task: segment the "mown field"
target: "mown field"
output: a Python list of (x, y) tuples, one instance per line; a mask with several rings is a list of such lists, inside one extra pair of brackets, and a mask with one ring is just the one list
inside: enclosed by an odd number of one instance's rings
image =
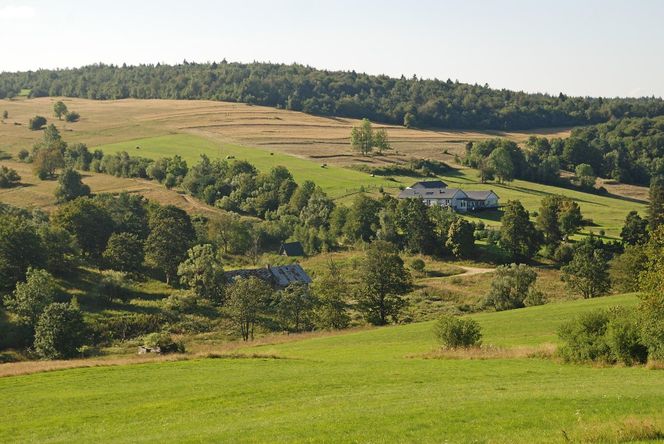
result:
[[(345, 202), (361, 189), (376, 193), (380, 187), (393, 194), (418, 179), (409, 177), (375, 177), (346, 167), (352, 164), (382, 165), (402, 161), (410, 157), (424, 157), (454, 163), (454, 154), (461, 153), (467, 141), (499, 136), (521, 142), (533, 134), (565, 137), (569, 130), (552, 130), (515, 133), (417, 130), (385, 125), (395, 148), (388, 156), (364, 157), (352, 152), (348, 140), (350, 129), (358, 121), (312, 116), (301, 113), (242, 104), (208, 101), (141, 100), (95, 101), (80, 99), (63, 99), (69, 108), (81, 113), (82, 121), (74, 123), (61, 122), (51, 117), (54, 98), (0, 100), (0, 107), (9, 111), (9, 117), (0, 127), (0, 149), (14, 154), (23, 148), (30, 148), (42, 133), (27, 130), (28, 119), (36, 114), (45, 115), (59, 127), (65, 140), (72, 142), (83, 142), (107, 152), (127, 151), (131, 154), (154, 158), (179, 154), (191, 164), (197, 162), (202, 153), (214, 158), (232, 157), (249, 160), (262, 170), (277, 165), (289, 167), (297, 181), (314, 180), (332, 196)], [(608, 236), (616, 237), (629, 210), (645, 211), (644, 190), (640, 187), (606, 185), (616, 196), (601, 196), (516, 180), (509, 184), (480, 184), (473, 170), (461, 169), (442, 177), (449, 185), (473, 190), (494, 189), (503, 201), (518, 199), (530, 210), (536, 210), (543, 196), (556, 193), (568, 195), (579, 202), (586, 217), (595, 223), (585, 231), (605, 231)], [(23, 201), (27, 204), (38, 202), (43, 206), (53, 205), (45, 200), (49, 186), (40, 187), (39, 181), (29, 180), (29, 187), (0, 193), (0, 200), (11, 203)], [(148, 184), (116, 178), (111, 186), (91, 176), (88, 180), (94, 192), (122, 189), (123, 185), (129, 190), (146, 189)], [(500, 218), (500, 213), (481, 213), (480, 218), (494, 226)], [(184, 200), (171, 194), (164, 196), (157, 192), (155, 196), (163, 202)]]
[[(373, 177), (369, 174), (346, 168), (330, 165), (322, 169), (320, 163), (259, 148), (253, 148), (221, 143), (193, 135), (178, 134), (166, 136), (133, 140), (95, 147), (111, 153), (124, 151), (150, 158), (157, 158), (179, 154), (190, 164), (197, 162), (202, 153), (212, 158), (225, 158), (229, 156), (250, 161), (260, 169), (265, 170), (277, 165), (283, 165), (290, 169), (297, 181), (313, 180), (332, 196), (347, 201), (362, 188), (370, 192), (377, 192), (380, 187), (393, 194), (398, 194), (400, 186), (408, 186), (421, 179), (401, 176), (385, 177)], [(516, 180), (508, 184), (480, 183), (474, 170), (470, 169), (460, 169), (440, 176), (449, 186), (472, 190), (493, 189), (505, 203), (509, 200), (520, 200), (528, 210), (534, 211), (538, 209), (542, 198), (550, 194), (565, 194), (578, 202), (585, 217), (593, 220), (595, 226), (588, 227), (587, 232), (592, 231), (596, 233), (603, 229), (610, 236), (618, 236), (628, 211), (637, 210), (645, 214), (646, 204), (626, 198), (603, 196), (551, 186)], [(477, 212), (475, 217), (495, 226), (501, 215), (496, 212)]]
[(485, 330), (484, 344), (504, 347), (505, 356), (494, 359), (425, 359), (436, 346), (429, 323), (390, 327), (245, 347), (246, 358), (198, 359), (124, 366), (77, 369), (0, 378), (0, 437), (3, 442), (145, 442), (161, 441), (288, 442), (559, 442), (614, 441), (626, 433), (643, 438), (645, 429), (662, 430), (664, 419), (661, 408), (664, 392), (661, 372), (642, 368), (598, 368), (563, 364), (545, 358), (510, 358), (510, 349), (538, 349), (556, 341), (555, 331), (560, 322), (584, 310), (618, 304), (633, 305), (637, 298), (627, 295), (564, 303), (475, 316)]

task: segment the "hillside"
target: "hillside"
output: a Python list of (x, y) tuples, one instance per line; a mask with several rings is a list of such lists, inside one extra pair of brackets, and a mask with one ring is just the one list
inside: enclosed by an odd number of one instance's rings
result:
[(568, 97), (561, 92), (558, 96), (492, 89), (488, 86), (472, 85), (450, 80), (393, 78), (348, 72), (320, 70), (296, 64), (286, 65), (254, 62), (250, 64), (224, 62), (218, 63), (184, 63), (177, 65), (162, 65), (116, 66), (99, 64), (73, 69), (41, 70), (34, 72), (0, 73), (0, 98), (13, 97), (26, 90), (31, 97), (60, 96), (99, 99), (210, 99), (270, 106), (320, 115), (370, 119), (400, 125), (446, 128), (521, 129), (582, 125), (602, 122), (627, 116), (648, 117), (664, 114), (664, 100), (653, 98), (608, 98)]
[(430, 322), (330, 335), (319, 335), (289, 338), (276, 337), (269, 343), (239, 350), (241, 359), (223, 358), (229, 347), (208, 345), (190, 347), (207, 356), (219, 356), (223, 359), (201, 359), (111, 367), (87, 368), (0, 378), (1, 405), (0, 435), (15, 441), (75, 441), (111, 440), (116, 442), (169, 440), (200, 441), (288, 441), (383, 442), (388, 441), (451, 442), (472, 441), (509, 442), (614, 441), (621, 437), (645, 437), (644, 432), (662, 429), (661, 400), (664, 395), (660, 372), (637, 368), (599, 368), (561, 364), (549, 359), (518, 357), (549, 348), (559, 322), (584, 310), (619, 304), (635, 304), (635, 296), (617, 296), (475, 316), (485, 330), (484, 343), (503, 347), (504, 358), (478, 359), (424, 359), (435, 348)]
[[(198, 161), (200, 153), (215, 158), (231, 156), (248, 160), (264, 170), (280, 163), (289, 168), (297, 181), (313, 180), (335, 198), (352, 195), (362, 189), (375, 192), (381, 187), (393, 193), (417, 180), (411, 177), (372, 177), (368, 174), (346, 168), (351, 165), (383, 165), (401, 163), (412, 157), (434, 159), (454, 164), (455, 155), (463, 152), (466, 142), (498, 136), (521, 142), (532, 134), (564, 137), (568, 131), (494, 132), (434, 131), (413, 130), (398, 126), (385, 126), (395, 149), (386, 156), (365, 157), (353, 152), (348, 141), (350, 130), (357, 120), (316, 117), (302, 113), (248, 105), (207, 101), (140, 100), (98, 101), (79, 99), (64, 99), (68, 107), (81, 113), (82, 121), (72, 124), (54, 120), (68, 142), (81, 142), (108, 152), (128, 151), (131, 155), (156, 158), (180, 154), (190, 165)], [(647, 194), (646, 188), (621, 185), (606, 186), (619, 198), (600, 196), (518, 180), (506, 185), (479, 183), (475, 171), (461, 168), (441, 177), (452, 185), (470, 189), (494, 189), (504, 201), (519, 198), (529, 210), (536, 210), (543, 196), (550, 193), (567, 195), (579, 201), (585, 215), (594, 221), (593, 231), (605, 230), (608, 235), (617, 236), (627, 213), (633, 209), (644, 211), (643, 197)], [(26, 123), (35, 114), (50, 116), (55, 98), (3, 101), (1, 106), (8, 110), (9, 118), (0, 127), (0, 149), (16, 154), (21, 148), (30, 148), (42, 133), (27, 130)], [(51, 186), (29, 181), (37, 186), (0, 192), (0, 199), (9, 203), (40, 202), (45, 206), (51, 205), (39, 188)], [(112, 177), (118, 188), (134, 190), (152, 186), (147, 183)], [(172, 192), (162, 195), (157, 192), (158, 200), (173, 202), (184, 199)], [(479, 217), (489, 224), (495, 224), (500, 215), (482, 212)], [(95, 192), (116, 188), (97, 185), (92, 178), (87, 179)]]

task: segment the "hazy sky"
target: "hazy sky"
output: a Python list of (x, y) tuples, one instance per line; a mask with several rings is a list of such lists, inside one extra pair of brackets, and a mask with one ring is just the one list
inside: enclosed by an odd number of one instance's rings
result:
[(118, 0), (0, 1), (0, 71), (77, 66), (98, 62), (128, 64), (211, 60), (297, 62), (320, 68), (351, 70), (379, 74), (448, 78), (500, 88), (580, 95), (623, 96), (664, 95), (664, 1), (652, 0), (596, 1), (586, 0), (404, 1), (345, 1), (248, 0), (224, 1), (189, 0), (171, 1)]

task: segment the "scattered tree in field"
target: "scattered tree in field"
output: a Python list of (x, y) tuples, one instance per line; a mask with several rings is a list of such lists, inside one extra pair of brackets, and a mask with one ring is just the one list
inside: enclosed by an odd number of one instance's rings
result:
[(90, 196), (90, 187), (82, 182), (82, 177), (76, 170), (69, 168), (65, 168), (60, 175), (58, 181), (58, 185), (55, 191), (55, 195), (59, 203), (67, 202), (75, 199), (79, 197)]
[(57, 101), (54, 105), (53, 109), (54, 111), (54, 115), (59, 119), (57, 120), (62, 120), (62, 117), (66, 115), (68, 111), (67, 107), (62, 101)]
[(451, 253), (453, 255), (458, 258), (466, 258), (470, 256), (474, 249), (474, 244), (475, 240), (474, 235), (474, 228), (473, 224), (459, 217), (451, 225), (449, 229), (445, 246)]
[(7, 298), (6, 303), (7, 307), (24, 323), (34, 328), (38, 319), (47, 306), (53, 302), (56, 294), (56, 283), (52, 276), (45, 270), (30, 268), (26, 274), (26, 281), (17, 283), (15, 291)]
[[(533, 287), (538, 277), (534, 269), (524, 264), (511, 264), (497, 267), (493, 278), (491, 282), (491, 288), (486, 298), (486, 304), (493, 307), (498, 311), (521, 308), (527, 305), (538, 305), (542, 298)], [(536, 303), (532, 304), (528, 304), (529, 299)]]
[(621, 292), (635, 292), (639, 290), (639, 278), (640, 274), (646, 267), (647, 257), (645, 247), (641, 244), (634, 244), (636, 245), (627, 244), (623, 253), (613, 258), (610, 262), (610, 267), (609, 274), (612, 287)]
[(122, 271), (128, 273), (135, 273), (141, 270), (145, 256), (143, 242), (136, 234), (124, 232), (112, 233), (108, 240), (106, 248), (103, 253), (104, 262), (113, 270)]
[(443, 348), (449, 349), (468, 348), (479, 345), (482, 337), (481, 328), (478, 322), (472, 319), (466, 318), (462, 318), (449, 315), (445, 315), (438, 320), (434, 325), (434, 334), (441, 344)]
[(477, 168), (478, 170), (478, 175), (480, 179), (481, 183), (486, 183), (486, 182), (494, 179), (495, 175), (495, 170), (492, 162), (487, 158), (481, 158), (478, 162)]
[(545, 245), (553, 250), (559, 245), (562, 240), (567, 238), (578, 230), (582, 223), (583, 219), (580, 208), (576, 202), (564, 196), (558, 195), (551, 195), (543, 198), (536, 221), (537, 228), (542, 232)]
[(74, 111), (70, 111), (65, 114), (65, 120), (70, 123), (76, 122), (80, 119), (80, 115), (79, 113)]
[(416, 118), (414, 114), (410, 112), (408, 112), (404, 115), (404, 119), (403, 124), (406, 128), (412, 128), (416, 126), (417, 125), (416, 120)]
[(44, 252), (38, 235), (33, 225), (24, 218), (6, 215), (0, 215), (0, 291), (11, 291), (18, 281), (22, 281), (29, 267), (39, 267), (43, 265), (44, 259)]
[(640, 322), (643, 341), (648, 348), (650, 356), (655, 360), (664, 361), (664, 244), (664, 224), (651, 233), (651, 237), (646, 247), (646, 265), (640, 277), (641, 301), (639, 305)]
[(79, 347), (84, 344), (85, 332), (85, 326), (82, 314), (79, 308), (76, 304), (54, 303), (48, 306), (40, 316), (36, 326), (34, 348), (38, 356), (48, 359), (56, 359), (71, 358), (76, 356)]
[(625, 220), (620, 236), (624, 244), (629, 245), (635, 245), (643, 243), (647, 240), (648, 235), (647, 231), (648, 225), (648, 220), (641, 218), (637, 211), (630, 211)]
[(382, 154), (384, 151), (392, 149), (388, 137), (386, 129), (380, 129), (375, 131), (373, 141), (374, 146), (377, 148), (379, 153)]
[(41, 240), (41, 246), (44, 253), (45, 261), (45, 268), (51, 273), (58, 275), (62, 275), (75, 272), (79, 259), (81, 253), (74, 236), (62, 227), (50, 224), (42, 224), (38, 230), (38, 234)]
[(187, 252), (195, 238), (195, 231), (188, 214), (179, 208), (170, 205), (160, 207), (151, 213), (149, 220), (150, 233), (145, 243), (146, 261), (165, 275), (166, 283), (171, 283), (171, 278), (177, 274), (178, 265), (186, 259)]
[(515, 176), (515, 166), (509, 151), (506, 147), (500, 146), (491, 152), (489, 158), (489, 163), (495, 175), (500, 183), (511, 182)]
[(351, 143), (352, 147), (363, 155), (369, 155), (376, 147), (380, 153), (391, 148), (386, 130), (381, 129), (374, 132), (371, 122), (365, 118), (359, 125), (352, 128), (351, 133)]
[(358, 294), (358, 307), (369, 322), (378, 325), (385, 325), (389, 320), (396, 321), (405, 303), (401, 296), (411, 290), (412, 286), (411, 276), (405, 268), (403, 262), (394, 246), (384, 241), (374, 241), (368, 248), (362, 271), (363, 281)]
[(2, 115), (2, 119), (5, 120), (9, 117), (9, 114), (7, 110), (4, 110)]
[(18, 158), (21, 162), (25, 162), (29, 160), (30, 155), (29, 151), (25, 149), (21, 149), (18, 154), (17, 156)]
[(248, 278), (239, 278), (234, 281), (227, 287), (225, 309), (229, 316), (236, 324), (244, 341), (253, 340), (254, 336), (254, 329), (260, 318), (267, 311), (268, 305), (272, 295), (272, 288), (264, 281), (253, 276)]
[(224, 299), (224, 272), (220, 255), (216, 254), (213, 246), (209, 244), (197, 245), (188, 250), (187, 257), (178, 267), (177, 273), (180, 278), (180, 282), (190, 288), (199, 297), (218, 303), (222, 303)]
[(95, 260), (99, 259), (106, 247), (107, 241), (113, 231), (113, 222), (109, 214), (97, 204), (88, 198), (82, 197), (61, 205), (54, 214), (52, 219), (54, 224), (63, 228), (74, 236), (83, 253)]
[(651, 181), (649, 192), (649, 197), (648, 218), (651, 231), (655, 231), (659, 226), (664, 224), (664, 176), (655, 176)]
[(577, 165), (575, 169), (575, 175), (578, 185), (584, 188), (594, 188), (597, 177), (592, 166), (586, 163), (582, 163)]
[(412, 253), (428, 254), (432, 253), (435, 247), (434, 231), (433, 226), (428, 216), (428, 206), (420, 199), (414, 199), (410, 198), (399, 200), (396, 210), (396, 227), (403, 233), (404, 249)]
[(34, 131), (42, 129), (46, 124), (47, 123), (47, 119), (45, 117), (37, 115), (29, 120), (29, 129)]
[(315, 296), (306, 284), (298, 283), (293, 283), (276, 294), (274, 305), (275, 311), (281, 325), (285, 330), (293, 332), (299, 332), (313, 327), (314, 323), (314, 311), (318, 302)]
[(580, 294), (584, 298), (592, 298), (607, 293), (610, 289), (610, 281), (608, 271), (608, 263), (605, 252), (603, 250), (595, 248), (595, 244), (590, 240), (586, 239), (578, 244), (570, 263), (561, 268), (563, 273), (562, 278), (573, 292)]
[(370, 154), (373, 148), (373, 143), (374, 139), (372, 126), (370, 121), (367, 119), (363, 119), (360, 125), (352, 128), (351, 133), (351, 144), (353, 148), (361, 153), (361, 154), (366, 155)]
[(314, 293), (318, 299), (318, 303), (315, 309), (315, 323), (318, 328), (327, 329), (342, 329), (347, 327), (350, 321), (350, 317), (348, 313), (349, 307), (347, 300), (350, 293), (350, 287), (344, 276), (343, 272), (336, 263), (330, 261), (321, 275), (316, 277), (313, 285)]
[(39, 179), (44, 180), (55, 177), (55, 170), (64, 166), (64, 160), (60, 151), (52, 148), (44, 148), (36, 151), (33, 156), (32, 169)]
[(21, 178), (19, 174), (13, 169), (0, 165), (0, 188), (8, 188), (12, 187), (16, 185), (20, 182)]
[(512, 259), (530, 259), (535, 255), (539, 248), (541, 241), (541, 234), (536, 230), (534, 225), (530, 220), (528, 212), (519, 201), (508, 201), (501, 222), (501, 226), (499, 243), (502, 249), (506, 251)]

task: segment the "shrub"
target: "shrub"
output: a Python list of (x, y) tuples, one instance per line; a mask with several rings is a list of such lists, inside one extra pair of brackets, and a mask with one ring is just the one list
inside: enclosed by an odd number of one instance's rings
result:
[(4, 166), (0, 165), (0, 188), (8, 188), (12, 187), (16, 185), (20, 182), (21, 178), (19, 174), (13, 169), (8, 168)]
[(65, 114), (65, 119), (66, 121), (71, 123), (76, 122), (80, 119), (80, 115), (78, 112), (72, 111)]
[(184, 353), (185, 349), (184, 344), (180, 341), (175, 341), (169, 333), (152, 333), (145, 337), (143, 345), (148, 348), (154, 350), (158, 349), (159, 352), (163, 354), (172, 353)]
[(415, 271), (419, 273), (425, 272), (424, 271), (425, 267), (425, 263), (422, 259), (416, 258), (411, 261), (410, 267)]
[(145, 335), (160, 330), (162, 324), (166, 321), (165, 317), (152, 314), (135, 313), (101, 317), (92, 321), (90, 326), (91, 332), (91, 336), (95, 344), (109, 344), (115, 341), (123, 341)]
[[(524, 264), (512, 264), (497, 267), (491, 283), (491, 288), (486, 298), (485, 304), (493, 307), (498, 311), (522, 308), (526, 305), (526, 300), (534, 290), (532, 286), (536, 283), (537, 276), (536, 272), (530, 267)], [(531, 297), (531, 301), (537, 301), (543, 299), (539, 296), (535, 295)]]
[(46, 125), (47, 121), (45, 117), (37, 115), (29, 120), (29, 128), (34, 131), (39, 130), (44, 126)]
[(79, 347), (83, 344), (85, 326), (82, 314), (80, 310), (76, 304), (54, 303), (46, 308), (38, 320), (35, 335), (34, 349), (38, 356), (45, 359), (55, 359), (70, 358), (75, 356)]
[(126, 286), (128, 279), (125, 273), (114, 271), (106, 271), (100, 279), (97, 287), (97, 291), (103, 301), (107, 302), (111, 302), (115, 300), (123, 302), (127, 302), (131, 297), (132, 291)]
[(559, 330), (558, 335), (564, 343), (557, 351), (566, 362), (598, 362), (611, 364), (619, 362), (629, 365), (636, 363), (644, 363), (647, 359), (647, 349), (642, 341), (636, 316), (633, 311), (629, 311), (621, 307), (615, 307), (608, 310), (601, 309), (583, 313), (562, 325)]
[(439, 319), (434, 326), (434, 332), (436, 337), (445, 348), (453, 349), (458, 348), (468, 348), (474, 346), (479, 345), (482, 335), (480, 326), (474, 319), (462, 318), (446, 315)]
[(20, 161), (27, 161), (30, 155), (28, 150), (24, 149), (21, 149), (18, 154), (17, 156)]
[(167, 298), (165, 300), (164, 304), (166, 309), (179, 313), (189, 313), (196, 309), (198, 305), (198, 297), (193, 291), (175, 291)]

